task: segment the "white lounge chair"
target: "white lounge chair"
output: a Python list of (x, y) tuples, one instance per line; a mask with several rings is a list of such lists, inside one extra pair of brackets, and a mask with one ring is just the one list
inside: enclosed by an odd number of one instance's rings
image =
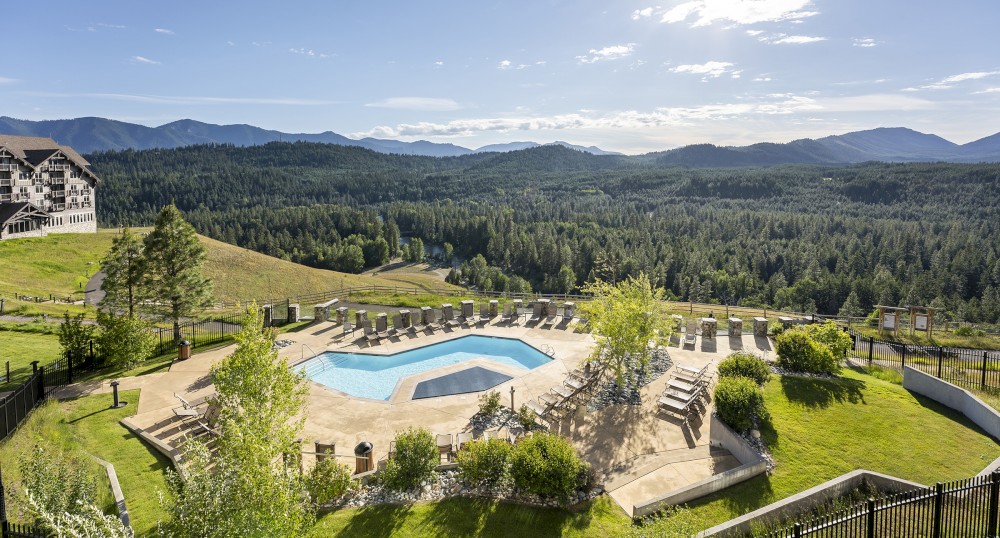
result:
[(685, 346), (687, 344), (695, 345), (697, 326), (697, 322), (694, 320), (689, 320), (686, 327), (684, 342)]

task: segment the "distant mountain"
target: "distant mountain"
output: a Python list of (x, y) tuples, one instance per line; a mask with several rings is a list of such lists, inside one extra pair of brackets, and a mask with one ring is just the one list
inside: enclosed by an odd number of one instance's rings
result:
[[(388, 139), (365, 138), (357, 140), (329, 131), (314, 134), (302, 133), (287, 133), (246, 125), (216, 125), (188, 119), (180, 120), (153, 128), (119, 121), (93, 117), (61, 120), (29, 121), (0, 116), (0, 134), (50, 137), (83, 153), (109, 150), (171, 148), (198, 144), (217, 143), (244, 146), (258, 145), (276, 141), (302, 141), (364, 147), (378, 152), (441, 157), (458, 156), (487, 151), (508, 151), (541, 145), (535, 142), (513, 143), (524, 145), (505, 149), (498, 145), (498, 149), (473, 150), (452, 144), (435, 143), (427, 141), (406, 142)], [(554, 143), (600, 155), (613, 154), (594, 147), (576, 146), (563, 142)]]
[(556, 145), (582, 152), (590, 153), (594, 155), (623, 155), (623, 153), (606, 151), (594, 146), (580, 146), (561, 141), (557, 141), (549, 144), (541, 144), (533, 142), (513, 142), (502, 144), (494, 144), (481, 147), (475, 150), (476, 153), (493, 152), (503, 152), (518, 151), (538, 147), (544, 145)]
[(661, 164), (700, 167), (771, 166), (781, 164), (846, 164), (870, 161), (899, 162), (926, 162), (930, 161), (965, 162), (1000, 162), (1000, 133), (960, 146), (935, 135), (921, 133), (907, 128), (878, 128), (815, 139), (802, 139), (783, 144), (761, 143), (740, 147), (723, 147), (706, 144), (691, 145), (663, 152), (647, 154)]

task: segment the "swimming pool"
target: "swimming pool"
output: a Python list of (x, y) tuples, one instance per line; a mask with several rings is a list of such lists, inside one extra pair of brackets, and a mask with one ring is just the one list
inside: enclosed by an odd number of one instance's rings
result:
[(484, 358), (504, 364), (529, 370), (550, 362), (550, 357), (520, 340), (508, 338), (470, 335), (390, 355), (379, 355), (359, 353), (325, 352), (297, 366), (311, 380), (326, 386), (355, 396), (383, 400), (389, 399), (399, 379), (412, 375), (477, 358)]

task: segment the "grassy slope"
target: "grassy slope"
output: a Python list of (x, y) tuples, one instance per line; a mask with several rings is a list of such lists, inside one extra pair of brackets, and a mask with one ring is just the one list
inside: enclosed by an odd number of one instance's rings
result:
[(766, 404), (772, 416), (773, 429), (763, 431), (777, 465), (771, 477), (758, 477), (696, 502), (690, 505), (706, 527), (722, 522), (831, 479), (850, 471), (863, 468), (927, 484), (973, 476), (1000, 454), (1000, 445), (960, 414), (926, 398), (912, 394), (898, 385), (846, 369), (841, 378), (835, 381), (777, 376), (765, 387)]
[(88, 461), (90, 454), (114, 464), (137, 537), (154, 534), (157, 521), (166, 517), (158, 502), (158, 491), (165, 491), (164, 471), (169, 467), (169, 462), (160, 454), (146, 445), (118, 423), (120, 419), (135, 413), (140, 391), (125, 391), (121, 393), (121, 399), (131, 404), (121, 409), (109, 409), (111, 395), (103, 394), (65, 401), (50, 401), (35, 410), (14, 435), (0, 445), (0, 464), (4, 470), (5, 486), (18, 483), (20, 462), (36, 443), (42, 443), (51, 450), (56, 447), (74, 454), (82, 461)]
[(338, 510), (320, 517), (310, 536), (377, 537), (403, 536), (412, 537), (467, 536), (499, 537), (516, 536), (533, 536), (598, 537), (619, 536), (630, 521), (611, 500), (605, 497), (597, 500), (584, 510), (571, 512), (559, 509), (538, 509), (517, 505), (465, 498), (456, 498), (439, 502), (410, 505), (388, 505), (359, 509)]
[[(311, 268), (267, 256), (201, 236), (208, 253), (204, 273), (215, 281), (215, 298), (220, 301), (235, 301), (251, 297), (268, 298), (293, 296), (331, 290), (343, 286), (393, 286), (451, 288), (432, 273), (420, 274), (391, 272), (375, 276), (347, 274)], [(52, 234), (44, 238), (17, 239), (0, 242), (0, 295), (9, 298), (15, 294), (48, 297), (49, 293), (63, 296), (73, 295), (78, 299), (82, 298), (81, 283), (86, 284), (87, 275), (94, 272), (100, 259), (109, 249), (117, 230), (101, 230), (96, 234)], [(30, 305), (36, 311), (63, 312), (66, 304)], [(9, 301), (7, 308), (13, 308), (15, 301)]]

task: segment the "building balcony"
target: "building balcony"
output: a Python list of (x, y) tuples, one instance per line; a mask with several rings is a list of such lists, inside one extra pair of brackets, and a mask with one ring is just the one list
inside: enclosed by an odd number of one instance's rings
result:
[(8, 171), (13, 172), (18, 170), (18, 165), (14, 164), (0, 164), (0, 171)]
[(9, 202), (13, 201), (12, 196), (11, 194), (0, 194), (0, 202)]
[(47, 171), (51, 172), (56, 171), (69, 171), (71, 167), (67, 164), (50, 164), (40, 168), (40, 171)]
[(13, 187), (14, 185), (15, 180), (11, 179), (0, 179), (0, 187)]
[(64, 211), (65, 209), (65, 204), (59, 203), (54, 203), (49, 207), (51, 207), (50, 211), (55, 212)]

